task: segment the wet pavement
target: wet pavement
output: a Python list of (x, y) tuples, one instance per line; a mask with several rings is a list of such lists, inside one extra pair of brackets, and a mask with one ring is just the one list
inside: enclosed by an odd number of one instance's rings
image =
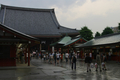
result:
[(101, 71), (96, 72), (94, 67), (93, 69), (92, 67), (92, 71), (91, 72), (87, 72), (86, 69), (86, 65), (83, 61), (79, 60), (77, 62), (77, 66), (76, 70), (71, 70), (71, 66), (68, 62), (67, 64), (64, 62), (61, 64), (56, 65), (48, 63), (44, 63), (46, 62), (39, 60), (41, 59), (33, 59), (32, 58), (31, 63), (33, 66), (28, 66), (12, 67), (0, 67), (0, 80), (120, 80), (120, 63), (112, 62), (108, 62), (107, 65), (107, 71), (105, 71), (99, 72)]

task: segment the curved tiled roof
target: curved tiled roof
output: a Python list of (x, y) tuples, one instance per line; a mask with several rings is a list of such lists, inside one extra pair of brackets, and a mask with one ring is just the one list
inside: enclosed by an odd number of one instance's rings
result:
[(75, 47), (87, 47), (96, 46), (107, 45), (120, 43), (120, 33), (114, 33), (116, 34), (111, 34), (99, 37), (93, 39), (81, 45)]
[(54, 12), (54, 9), (41, 9), (29, 8), (15, 7), (11, 6), (1, 5), (0, 17), (0, 21), (1, 23), (10, 27), (14, 29), (29, 35), (41, 37), (42, 35), (42, 37), (49, 36), (57, 36), (57, 37), (62, 35), (63, 34), (78, 34), (78, 31), (77, 30), (64, 27), (60, 26), (60, 25), (57, 20)]
[(27, 39), (32, 40), (39, 42), (39, 39), (36, 38), (29, 35), (23, 33), (19, 31), (13, 29), (9, 27), (2, 24), (0, 24), (0, 28), (4, 29), (6, 32), (6, 30), (12, 33), (14, 33), (15, 36), (21, 37), (21, 36), (26, 39), (29, 40)]

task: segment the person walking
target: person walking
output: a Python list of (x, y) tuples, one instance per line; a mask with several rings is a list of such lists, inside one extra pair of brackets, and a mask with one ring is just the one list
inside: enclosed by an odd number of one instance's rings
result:
[(71, 51), (69, 55), (69, 60), (71, 65), (72, 56), (73, 52)]
[(111, 50), (108, 54), (108, 60), (111, 61), (111, 57), (112, 53)]
[(63, 54), (61, 52), (60, 57), (60, 61), (62, 64), (63, 58)]
[(107, 70), (106, 65), (106, 60), (107, 62), (106, 56), (107, 55), (103, 54), (103, 60), (102, 65), (103, 69), (102, 67), (103, 70)]
[(66, 58), (66, 62), (67, 64), (68, 60), (69, 55), (66, 51), (65, 58)]
[(60, 55), (58, 51), (56, 55), (57, 59), (57, 64), (59, 64), (59, 61)]
[(97, 65), (96, 70), (97, 72), (98, 70), (98, 65), (101, 73), (102, 70), (101, 69), (101, 58), (99, 53), (97, 53), (96, 60)]
[(86, 54), (85, 61), (85, 62), (87, 65), (87, 72), (90, 71), (91, 71), (90, 64), (92, 61), (92, 60), (89, 55), (90, 54)]
[(56, 51), (53, 56), (54, 60), (54, 64), (56, 65)]
[(75, 71), (76, 69), (76, 58), (74, 54), (72, 57), (72, 71), (74, 66)]

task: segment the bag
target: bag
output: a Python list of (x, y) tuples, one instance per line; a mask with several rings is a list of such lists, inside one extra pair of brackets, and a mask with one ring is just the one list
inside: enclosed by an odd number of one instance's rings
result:
[(95, 68), (97, 68), (97, 63), (95, 63)]
[(73, 62), (76, 62), (76, 57), (74, 55), (73, 60)]
[(94, 68), (94, 64), (92, 62), (90, 65), (91, 68)]
[(103, 68), (105, 65), (105, 63), (103, 61), (102, 64)]
[(54, 57), (55, 60), (56, 58), (56, 54), (55, 52), (53, 57)]

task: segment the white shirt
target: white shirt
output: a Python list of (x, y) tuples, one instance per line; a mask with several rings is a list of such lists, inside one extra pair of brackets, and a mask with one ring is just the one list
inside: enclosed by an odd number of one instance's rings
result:
[(57, 58), (61, 57), (60, 56), (59, 52), (57, 55), (56, 53)]
[(92, 57), (92, 53), (89, 53), (89, 56)]
[(109, 52), (109, 56), (111, 56), (111, 54), (113, 53)]
[(28, 53), (26, 53), (26, 57), (28, 57)]
[(69, 54), (67, 52), (65, 55), (67, 59), (69, 55)]

